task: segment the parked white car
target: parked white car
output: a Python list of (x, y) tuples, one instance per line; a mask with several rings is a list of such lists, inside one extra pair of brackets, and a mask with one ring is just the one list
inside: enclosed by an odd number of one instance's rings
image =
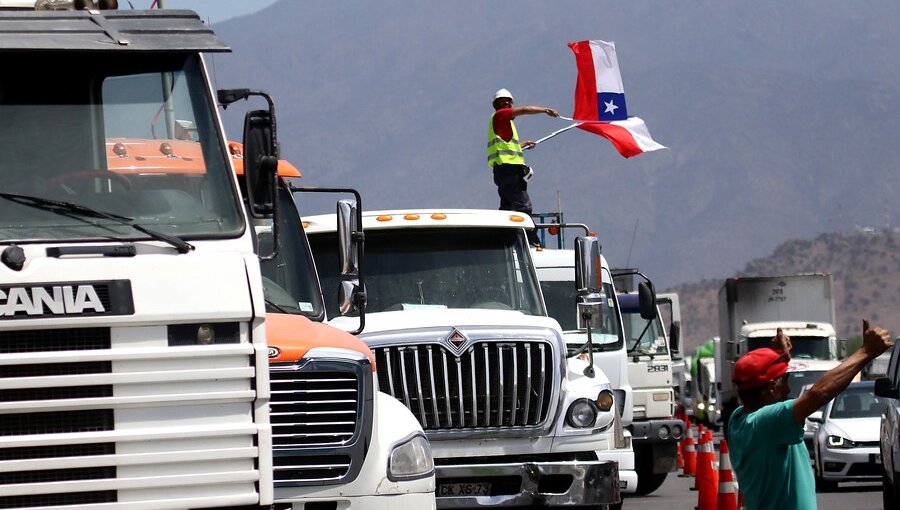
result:
[(818, 486), (824, 491), (834, 489), (840, 481), (877, 481), (881, 479), (882, 471), (882, 463), (879, 443), (880, 421), (885, 402), (874, 394), (874, 382), (867, 381), (854, 383), (825, 406), (814, 443), (814, 471)]

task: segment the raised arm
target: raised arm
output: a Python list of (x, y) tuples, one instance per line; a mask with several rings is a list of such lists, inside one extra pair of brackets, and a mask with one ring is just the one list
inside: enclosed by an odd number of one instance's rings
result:
[(512, 109), (511, 117), (514, 118), (518, 116), (523, 115), (546, 114), (553, 117), (559, 117), (559, 113), (555, 109), (546, 107), (527, 105), (528, 106), (514, 107)]
[(807, 391), (802, 394), (794, 403), (793, 410), (795, 424), (802, 424), (808, 416), (842, 392), (865, 366), (870, 361), (891, 347), (892, 341), (889, 333), (880, 327), (870, 328), (867, 320), (863, 320), (863, 345), (846, 359), (838, 366), (827, 372)]

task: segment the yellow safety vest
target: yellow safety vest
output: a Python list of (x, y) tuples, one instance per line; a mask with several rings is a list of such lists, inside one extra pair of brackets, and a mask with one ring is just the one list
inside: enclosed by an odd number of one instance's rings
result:
[(488, 162), (491, 167), (501, 164), (525, 164), (525, 159), (519, 142), (516, 128), (514, 122), (510, 121), (512, 132), (512, 136), (509, 142), (505, 141), (495, 133), (493, 126), (493, 121), (494, 115), (492, 114), (489, 126), (487, 147), (488, 153)]

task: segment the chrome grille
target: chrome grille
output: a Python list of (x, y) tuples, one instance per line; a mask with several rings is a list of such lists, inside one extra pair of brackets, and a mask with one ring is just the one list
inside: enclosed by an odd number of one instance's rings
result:
[(274, 363), (270, 365), (271, 394), (270, 417), (273, 433), (274, 459), (274, 473), (276, 486), (303, 485), (348, 482), (347, 477), (357, 474), (364, 455), (354, 456), (365, 444), (358, 439), (371, 428), (364, 418), (367, 413), (370, 426), (372, 400), (371, 377), (371, 366), (349, 361), (335, 361), (313, 362), (304, 361), (299, 363)]
[(555, 370), (553, 351), (549, 344), (539, 341), (517, 341), (513, 342), (476, 342), (458, 356), (442, 344), (424, 344), (380, 347), (375, 349), (380, 389), (403, 402), (415, 415), (425, 430), (466, 430), (492, 428), (527, 428), (539, 426), (547, 420), (554, 392)]

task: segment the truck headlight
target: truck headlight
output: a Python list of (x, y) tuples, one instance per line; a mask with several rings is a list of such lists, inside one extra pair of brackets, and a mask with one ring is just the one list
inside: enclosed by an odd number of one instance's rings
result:
[(597, 407), (595, 403), (585, 398), (577, 400), (570, 405), (567, 412), (566, 421), (571, 427), (580, 428), (586, 428), (590, 427), (595, 423), (597, 415)]
[(434, 465), (432, 452), (428, 441), (423, 435), (415, 435), (410, 439), (395, 446), (391, 452), (388, 463), (388, 478), (393, 481), (402, 481), (413, 480), (428, 477), (434, 472)]
[(606, 412), (610, 410), (614, 404), (614, 397), (612, 392), (608, 390), (601, 391), (596, 400), (596, 404), (597, 408), (601, 411)]

